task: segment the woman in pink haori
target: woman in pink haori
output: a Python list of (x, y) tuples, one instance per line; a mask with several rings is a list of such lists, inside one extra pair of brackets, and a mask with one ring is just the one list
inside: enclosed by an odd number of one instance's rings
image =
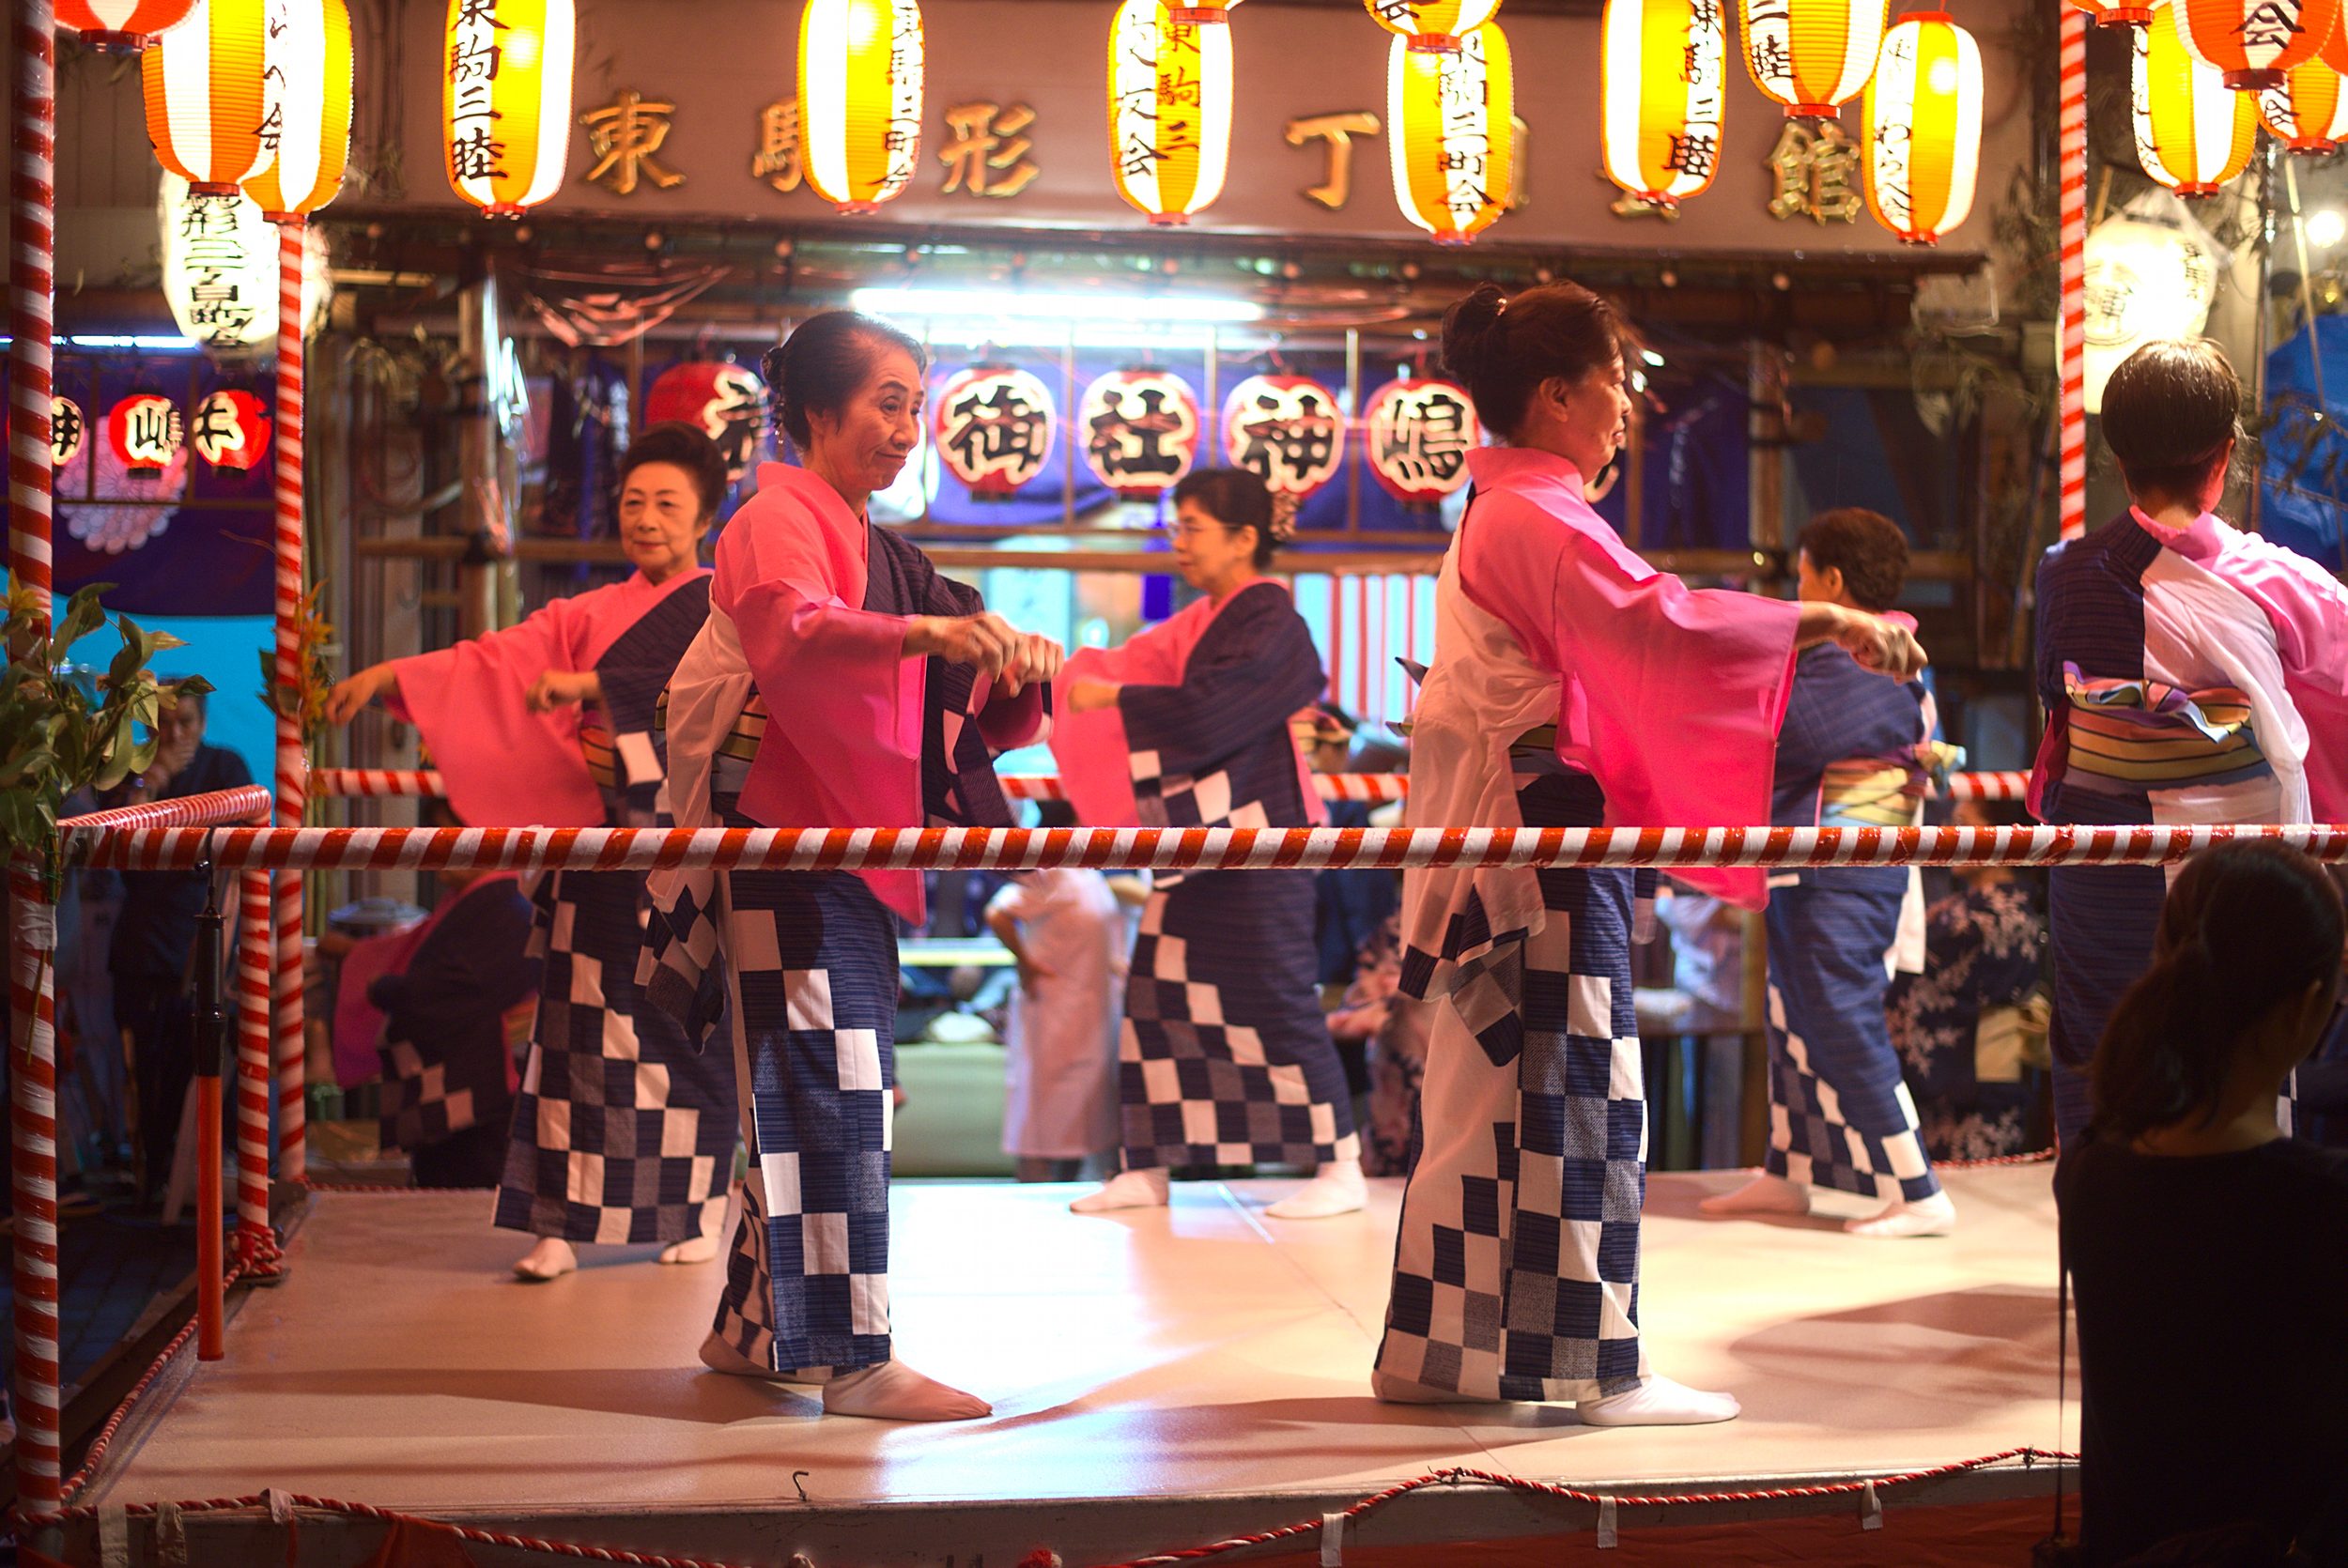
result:
[[(654, 825), (664, 764), (655, 731), (655, 706), (669, 676), (706, 618), (711, 573), (696, 558), (728, 484), (723, 460), (706, 435), (673, 422), (647, 428), (625, 454), (619, 502), (620, 540), (636, 572), (624, 581), (551, 602), (518, 624), (436, 653), (378, 664), (339, 684), (329, 698), (328, 718), (344, 723), (376, 697), (418, 729), (456, 815), (471, 827)], [(550, 1281), (578, 1268), (577, 1244), (662, 1243), (661, 1263), (706, 1263), (717, 1256), (736, 1135), (732, 1064), (701, 1053), (663, 1013), (641, 1006), (636, 976), (648, 910), (643, 872), (560, 869), (538, 876), (531, 894), (539, 915), (532, 949), (545, 960), (540, 998), (513, 1119), (494, 1222), (541, 1238), (514, 1267), (523, 1281)]]
[[(1904, 627), (1847, 607), (1689, 589), (1634, 555), (1585, 501), (1585, 484), (1615, 457), (1628, 418), (1623, 326), (1611, 305), (1579, 285), (1556, 283), (1508, 297), (1488, 284), (1454, 305), (1444, 322), (1444, 356), (1507, 446), (1470, 453), (1475, 493), (1441, 570), (1436, 655), (1416, 706), (1407, 822), (1416, 827), (1759, 824), (1769, 811), (1776, 734), (1800, 648), (1834, 640), (1868, 668), (1905, 680), (1923, 655)], [(1372, 1388), (1391, 1402), (1572, 1401), (1586, 1425), (1676, 1424), (1730, 1420), (1739, 1411), (1733, 1396), (1691, 1390), (1650, 1372), (1640, 1342), (1638, 1277), (1647, 1125), (1630, 966), (1632, 871), (1483, 868), (1406, 872), (1403, 990), (1437, 1001), (1421, 1103), (1423, 1148), (1404, 1195), (1393, 1289)], [(1767, 896), (1758, 869), (1677, 872), (1697, 888), (1757, 907)]]
[[(986, 612), (978, 592), (943, 576), (921, 551), (868, 521), (867, 500), (894, 482), (916, 445), (924, 395), (920, 346), (887, 322), (838, 310), (804, 320), (764, 366), (801, 468), (771, 465), (719, 542), (709, 621), (670, 683), (667, 715), (674, 813), (685, 827), (1009, 826), (1012, 817), (993, 769), (993, 756), (1043, 733), (1060, 649)], [(888, 1283), (894, 1036), (899, 986), (896, 920), (924, 915), (918, 871), (735, 871), (657, 873), (652, 1000), (702, 1029), (725, 1012), (751, 1158), (724, 1292), (702, 1360), (720, 1373), (820, 1385), (826, 1411), (904, 1421), (965, 1420), (989, 1414), (985, 1402), (924, 1376), (893, 1359)]]

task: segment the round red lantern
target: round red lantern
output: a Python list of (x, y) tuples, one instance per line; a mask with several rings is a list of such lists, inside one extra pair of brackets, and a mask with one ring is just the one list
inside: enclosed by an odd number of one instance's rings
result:
[(157, 35), (187, 19), (196, 0), (58, 0), (54, 18), (57, 25), (78, 31), (83, 42), (102, 53), (131, 53), (146, 49)]
[(1141, 367), (1117, 370), (1098, 377), (1085, 391), (1078, 413), (1088, 466), (1098, 480), (1126, 500), (1150, 501), (1164, 494), (1190, 471), (1196, 461), (1201, 424), (1197, 396), (1182, 377), (1163, 369)]
[(180, 450), (183, 433), (180, 414), (169, 398), (154, 392), (135, 392), (120, 400), (108, 414), (108, 438), (114, 453), (131, 478), (152, 478), (160, 475)]
[(205, 395), (195, 406), (186, 438), (198, 455), (214, 467), (248, 470), (257, 467), (269, 451), (270, 424), (268, 408), (259, 397), (242, 389), (218, 389)]
[(656, 378), (645, 396), (644, 423), (682, 422), (702, 431), (716, 443), (726, 463), (729, 479), (738, 480), (749, 465), (766, 417), (767, 389), (759, 376), (745, 367), (729, 361), (692, 361), (672, 366)]
[(1307, 377), (1259, 374), (1244, 379), (1232, 391), (1223, 409), (1223, 441), (1228, 461), (1258, 475), (1277, 499), (1297, 503), (1335, 477), (1343, 460), (1345, 418), (1337, 394)]
[(62, 469), (77, 456), (82, 448), (85, 432), (85, 422), (82, 407), (70, 398), (53, 394), (52, 407), (53, 469)]
[(1044, 470), (1054, 446), (1056, 411), (1050, 392), (1042, 380), (1026, 370), (1004, 364), (985, 364), (964, 369), (949, 378), (933, 401), (933, 436), (943, 466), (978, 497), (1008, 497)]
[(1431, 504), (1463, 486), (1468, 479), (1467, 454), (1481, 442), (1481, 430), (1471, 397), (1464, 389), (1447, 380), (1406, 377), (1384, 384), (1371, 396), (1364, 421), (1369, 465), (1382, 488), (1408, 504)]

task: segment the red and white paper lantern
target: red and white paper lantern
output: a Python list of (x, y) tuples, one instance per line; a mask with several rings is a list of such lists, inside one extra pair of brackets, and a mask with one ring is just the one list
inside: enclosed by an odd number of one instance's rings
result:
[(107, 423), (108, 443), (131, 478), (152, 478), (162, 473), (179, 452), (184, 438), (180, 413), (169, 398), (154, 392), (135, 392), (118, 401), (110, 411)]
[(1086, 389), (1077, 416), (1088, 466), (1099, 481), (1126, 500), (1149, 501), (1164, 494), (1190, 471), (1196, 462), (1201, 431), (1199, 406), (1191, 386), (1172, 372), (1152, 367), (1116, 370), (1097, 378)]
[(62, 469), (81, 453), (85, 435), (85, 419), (81, 407), (70, 397), (52, 394), (52, 416), (53, 469)]
[(933, 438), (944, 467), (979, 497), (1006, 498), (1044, 471), (1055, 444), (1056, 407), (1045, 383), (1027, 371), (1002, 363), (968, 367), (949, 378), (933, 401)]
[(1430, 504), (1462, 487), (1468, 480), (1467, 454), (1481, 442), (1481, 430), (1471, 397), (1464, 389), (1447, 380), (1406, 377), (1384, 384), (1370, 397), (1364, 423), (1369, 465), (1381, 487), (1408, 504)]
[(209, 392), (196, 404), (187, 433), (187, 441), (198, 456), (214, 467), (248, 471), (258, 466), (270, 451), (270, 423), (268, 407), (259, 397), (243, 389), (223, 388)]
[(1260, 478), (1277, 500), (1297, 503), (1336, 477), (1342, 464), (1346, 425), (1342, 405), (1336, 392), (1307, 377), (1258, 374), (1240, 382), (1228, 398), (1223, 412), (1223, 440), (1227, 460)]
[(761, 377), (742, 365), (726, 361), (692, 361), (672, 366), (657, 377), (645, 395), (645, 424), (674, 421), (692, 425), (713, 439), (724, 458), (730, 480), (738, 480), (747, 469), (766, 418), (767, 390)]

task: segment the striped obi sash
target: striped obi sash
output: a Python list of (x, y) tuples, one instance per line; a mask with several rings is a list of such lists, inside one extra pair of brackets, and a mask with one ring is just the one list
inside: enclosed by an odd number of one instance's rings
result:
[(1905, 754), (1848, 759), (1827, 765), (1821, 777), (1817, 824), (1829, 827), (1899, 827), (1918, 822), (1922, 806), (1937, 781), (1963, 761), (1963, 749), (1936, 741), (1925, 741)]
[[(721, 793), (738, 793), (756, 756), (767, 724), (767, 711), (760, 695), (753, 688), (726, 735), (716, 749), (713, 789)], [(654, 727), (656, 734), (665, 738), (668, 723), (668, 693), (663, 689), (655, 706)]]
[(591, 778), (597, 788), (608, 795), (622, 789), (616, 748), (610, 730), (598, 721), (582, 718), (578, 732), (581, 751)]
[(2238, 688), (2222, 685), (2190, 692), (2153, 680), (2088, 679), (2075, 664), (2064, 664), (2064, 684), (2069, 706), (2065, 784), (2112, 793), (2231, 783), (2272, 775), (2272, 769), (2257, 743), (2249, 698)]

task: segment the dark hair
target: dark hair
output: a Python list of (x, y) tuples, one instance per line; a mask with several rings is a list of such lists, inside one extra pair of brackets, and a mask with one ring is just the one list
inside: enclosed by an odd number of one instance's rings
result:
[(2207, 339), (2155, 341), (2139, 347), (2113, 370), (2105, 387), (2101, 417), (2102, 434), (2131, 493), (2189, 494), (2204, 484), (2231, 441), (2238, 439), (2243, 388), (2223, 350)]
[(728, 489), (726, 463), (715, 442), (701, 430), (682, 421), (666, 421), (645, 427), (631, 443), (621, 460), (620, 482), (623, 487), (635, 469), (647, 464), (661, 463), (676, 467), (687, 475), (699, 495), (703, 518), (713, 518)]
[(913, 359), (918, 370), (926, 370), (926, 356), (918, 341), (888, 321), (854, 311), (834, 309), (800, 321), (784, 343), (765, 352), (760, 368), (776, 402), (778, 422), (790, 440), (803, 452), (811, 439), (808, 415), (812, 411), (838, 413), (865, 383), (880, 352), (888, 347), (901, 348)]
[(1465, 383), (1483, 423), (1514, 440), (1541, 383), (1555, 377), (1573, 382), (1616, 362), (1623, 351), (1626, 326), (1611, 302), (1577, 284), (1560, 282), (1531, 287), (1509, 298), (1495, 284), (1484, 283), (1447, 310), (1442, 328), (1443, 359), (1452, 374)]
[(1898, 525), (1877, 512), (1857, 507), (1832, 509), (1816, 515), (1798, 536), (1798, 551), (1808, 559), (1814, 570), (1840, 569), (1847, 593), (1863, 609), (1879, 613), (1894, 606), (1904, 584), (1908, 556), (1908, 544)]
[(1274, 500), (1263, 480), (1249, 470), (1234, 468), (1197, 469), (1177, 483), (1172, 492), (1175, 505), (1190, 500), (1231, 532), (1251, 527), (1258, 532), (1252, 563), (1259, 570), (1271, 565), (1280, 542), (1275, 535)]
[(2342, 897), (2316, 861), (2271, 839), (2225, 842), (2190, 859), (2169, 891), (2156, 935), (2152, 965), (2121, 998), (2092, 1063), (2095, 1110), (2090, 1136), (2124, 1141), (2193, 1116), (2205, 1126), (2217, 1113), (2239, 1041), (2277, 1007), (2295, 1001), (2318, 981), (2337, 985), (2342, 964)]

